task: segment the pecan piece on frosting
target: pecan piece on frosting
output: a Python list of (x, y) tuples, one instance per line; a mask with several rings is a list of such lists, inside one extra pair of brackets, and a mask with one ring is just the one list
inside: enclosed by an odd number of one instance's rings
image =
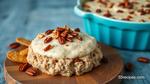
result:
[(47, 43), (52, 41), (54, 39), (51, 37), (47, 37), (44, 41), (44, 43)]
[(65, 44), (65, 39), (62, 37), (58, 37), (58, 40), (60, 44)]
[(101, 11), (101, 9), (96, 9), (96, 13), (100, 13)]
[(47, 35), (51, 34), (54, 30), (48, 30), (44, 33)]
[(80, 29), (78, 28), (75, 29), (76, 32), (80, 32)]
[(49, 45), (43, 49), (45, 50), (43, 51), (47, 51), (53, 48), (55, 46)]

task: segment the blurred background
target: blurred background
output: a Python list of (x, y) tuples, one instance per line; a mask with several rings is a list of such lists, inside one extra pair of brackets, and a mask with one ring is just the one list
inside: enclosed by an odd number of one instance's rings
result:
[[(33, 39), (38, 33), (43, 32), (49, 29), (52, 29), (58, 26), (60, 26), (69, 25), (70, 27), (77, 28), (77, 27), (81, 29), (81, 31), (85, 31), (84, 30), (83, 24), (81, 18), (76, 15), (75, 14), (73, 9), (76, 4), (77, 1), (75, 0), (0, 0), (0, 84), (4, 84), (5, 82), (3, 79), (3, 63), (6, 56), (6, 53), (8, 49), (8, 45), (13, 42), (14, 42), (16, 37), (24, 37), (28, 39)], [(150, 84), (150, 64), (146, 64), (138, 63), (136, 60), (137, 57), (141, 57), (142, 56), (146, 57), (150, 56), (150, 52), (148, 51), (130, 51), (117, 49), (118, 51), (121, 55), (125, 63), (129, 62), (134, 63), (134, 71), (129, 73), (127, 72), (126, 71), (125, 75), (131, 75), (140, 76), (138, 75), (144, 76), (144, 79), (138, 80), (123, 80), (122, 84)]]

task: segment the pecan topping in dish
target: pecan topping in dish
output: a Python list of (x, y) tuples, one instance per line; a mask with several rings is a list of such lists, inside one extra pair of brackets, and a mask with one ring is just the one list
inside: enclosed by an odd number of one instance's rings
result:
[[(89, 12), (96, 13), (98, 15), (103, 16), (114, 19), (123, 20), (129, 21), (144, 22), (149, 22), (150, 20), (149, 21), (150, 13), (150, 2), (146, 0), (88, 0), (83, 3), (83, 4), (87, 4), (86, 5), (85, 7), (84, 5), (82, 9)], [(131, 18), (127, 18), (128, 15), (134, 16)], [(140, 20), (143, 19), (142, 21)]]

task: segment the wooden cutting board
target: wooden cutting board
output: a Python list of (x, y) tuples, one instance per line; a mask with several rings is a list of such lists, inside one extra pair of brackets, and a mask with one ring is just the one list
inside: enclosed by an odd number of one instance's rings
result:
[(19, 72), (18, 69), (18, 64), (16, 64), (12, 62), (7, 59), (5, 60), (4, 67), (4, 74), (6, 82), (6, 83), (11, 84), (21, 84), (19, 83), (28, 84), (107, 84), (119, 84), (120, 80), (118, 79), (118, 75), (122, 73), (123, 69), (123, 62), (120, 57), (116, 50), (112, 48), (102, 44), (100, 44), (102, 48), (102, 51), (104, 55), (108, 60), (108, 63), (104, 63), (98, 67), (93, 69), (92, 71), (84, 74), (85, 75), (77, 76), (68, 77), (56, 76), (49, 76), (46, 74), (41, 73), (40, 75), (36, 76), (30, 76), (26, 74), (23, 72)]

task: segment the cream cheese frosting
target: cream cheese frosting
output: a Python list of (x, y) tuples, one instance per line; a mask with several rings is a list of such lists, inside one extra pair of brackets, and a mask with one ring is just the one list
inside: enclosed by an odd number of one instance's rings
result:
[[(85, 3), (83, 9), (89, 12), (92, 12), (97, 14), (103, 16), (106, 11), (109, 11), (111, 15), (109, 18), (117, 19), (122, 20), (126, 20), (140, 22), (149, 22), (150, 20), (150, 0), (90, 0), (86, 2)], [(118, 5), (124, 1), (128, 1), (132, 3), (130, 4), (134, 7), (132, 8), (126, 8), (119, 6)], [(141, 14), (141, 12), (139, 12), (141, 9), (145, 11), (146, 12), (148, 13), (146, 14)], [(109, 5), (107, 7), (106, 4), (100, 3), (100, 1), (101, 1), (107, 1), (105, 2)], [(111, 7), (110, 8), (110, 3), (113, 6)], [(96, 12), (97, 9), (101, 10)], [(117, 12), (119, 11), (121, 10), (121, 12)], [(129, 18), (129, 19), (126, 18), (130, 17)]]
[[(43, 35), (45, 33), (38, 34), (34, 40), (32, 40), (30, 47), (32, 48), (34, 53), (37, 53), (43, 56), (45, 56), (55, 58), (72, 58), (81, 57), (86, 55), (90, 53), (97, 47), (97, 43), (95, 39), (95, 38), (92, 37), (87, 35), (88, 34), (85, 34), (81, 32), (78, 33), (81, 38), (82, 36), (82, 41), (81, 41), (77, 39), (73, 39), (73, 42), (68, 42), (65, 44), (64, 45), (60, 44), (58, 40), (57, 39), (53, 39), (52, 41), (48, 43), (44, 43), (44, 39), (46, 39), (48, 37), (52, 37), (55, 35), (51, 34), (46, 36), (42, 38), (39, 38), (39, 35)], [(42, 50), (47, 46), (50, 45), (55, 46), (50, 50), (46, 51)]]

